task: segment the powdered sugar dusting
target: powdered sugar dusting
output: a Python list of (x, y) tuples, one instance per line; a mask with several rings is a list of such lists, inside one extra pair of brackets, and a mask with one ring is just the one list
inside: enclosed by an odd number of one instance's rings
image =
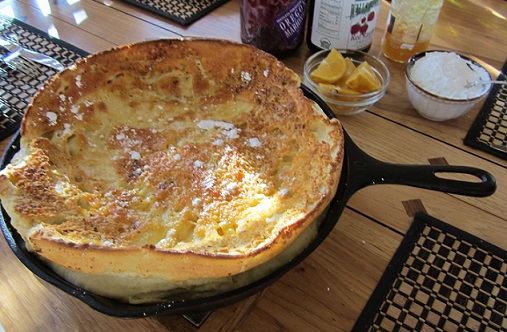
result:
[(235, 128), (233, 124), (222, 121), (208, 120), (201, 120), (197, 125), (197, 126), (202, 129), (209, 130), (216, 128), (231, 129)]
[(135, 151), (130, 151), (130, 158), (135, 160), (139, 160), (141, 157), (139, 152)]
[(247, 72), (243, 71), (241, 73), (241, 77), (242, 81), (246, 82), (250, 82), (252, 79), (251, 74)]
[(48, 112), (47, 111), (46, 116), (49, 120), (49, 125), (51, 126), (55, 126), (58, 118), (57, 114), (53, 112)]
[(238, 138), (239, 136), (239, 129), (235, 128), (230, 128), (232, 129), (228, 129), (221, 132), (226, 136), (231, 139)]
[(82, 88), (83, 85), (81, 79), (81, 75), (76, 75), (76, 86), (80, 88)]
[(257, 147), (261, 147), (262, 145), (261, 141), (257, 138), (250, 138), (248, 141), (249, 146), (254, 148)]
[(67, 137), (72, 135), (72, 132), (71, 125), (67, 123), (65, 123), (64, 126), (63, 136)]
[(489, 80), (489, 75), (486, 70), (469, 61), (462, 58), (457, 53), (447, 52), (430, 52), (416, 61), (410, 71), (410, 75), (413, 81), (420, 86), (431, 93), (447, 98), (456, 99), (465, 99), (477, 97), (484, 92), (488, 85), (478, 86), (470, 88), (465, 88), (466, 84), (480, 79), (485, 80)]
[[(206, 130), (219, 129), (223, 129), (222, 132), (223, 135), (230, 139), (234, 139), (239, 137), (240, 129), (236, 128), (233, 124), (226, 122), (222, 121), (208, 120), (202, 120), (196, 125), (200, 128)], [(221, 145), (224, 141), (220, 139), (216, 139), (212, 144), (217, 145)]]

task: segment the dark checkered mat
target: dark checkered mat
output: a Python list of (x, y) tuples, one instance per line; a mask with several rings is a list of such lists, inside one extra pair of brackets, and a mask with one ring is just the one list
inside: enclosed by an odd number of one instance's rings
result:
[[(465, 145), (484, 151), (501, 158), (507, 160), (507, 153), (496, 150), (494, 145), (500, 145), (507, 146), (507, 85), (494, 85), (474, 122), (468, 132), (464, 140)], [(497, 80), (507, 80), (507, 61), (506, 61), (500, 74)]]
[(189, 25), (210, 12), (228, 1), (229, 0), (124, 0), (124, 1), (157, 14), (169, 19), (183, 26)]
[(418, 213), (411, 227), (391, 261), (374, 292), (356, 323), (353, 331), (507, 331), (507, 251), (497, 247), (450, 225), (422, 213)]
[[(1, 62), (0, 67), (0, 140), (4, 140), (18, 130), (26, 107), (31, 102), (32, 98), (39, 88), (47, 79), (56, 74), (56, 70), (40, 65), (36, 66), (41, 75), (35, 78), (17, 71), (16, 72)], [(86, 52), (58, 39), (50, 37), (49, 35), (22, 22), (15, 19), (0, 16), (0, 35), (2, 38), (14, 41), (22, 46), (38, 52), (43, 53), (58, 60), (65, 66), (69, 66), (79, 59), (89, 54)], [(0, 56), (7, 55), (8, 51), (0, 48)]]

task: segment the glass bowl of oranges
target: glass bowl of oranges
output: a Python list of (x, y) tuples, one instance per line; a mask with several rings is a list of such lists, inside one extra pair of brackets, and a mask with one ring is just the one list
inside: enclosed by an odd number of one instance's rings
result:
[(307, 59), (304, 66), (304, 83), (315, 92), (332, 108), (336, 115), (350, 115), (362, 112), (382, 98), (385, 94), (390, 81), (390, 73), (385, 64), (378, 58), (358, 50), (347, 50), (331, 49), (317, 52)]

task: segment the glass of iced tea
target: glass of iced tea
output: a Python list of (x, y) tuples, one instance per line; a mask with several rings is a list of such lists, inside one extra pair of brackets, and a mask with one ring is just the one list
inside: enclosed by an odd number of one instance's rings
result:
[(386, 30), (382, 42), (382, 53), (388, 58), (394, 61), (403, 63), (408, 61), (411, 56), (427, 49), (444, 0), (392, 0)]

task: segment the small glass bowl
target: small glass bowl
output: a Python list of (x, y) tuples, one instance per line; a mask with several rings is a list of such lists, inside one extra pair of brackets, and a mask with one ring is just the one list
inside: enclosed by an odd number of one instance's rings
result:
[[(480, 94), (471, 98), (463, 99), (459, 99), (447, 98), (428, 91), (416, 83), (411, 76), (411, 69), (417, 61), (432, 52), (436, 52), (455, 53), (446, 51), (432, 50), (418, 53), (411, 57), (405, 66), (406, 87), (409, 99), (412, 105), (421, 116), (433, 121), (444, 121), (457, 118), (465, 114), (483, 98), (490, 91), (492, 84), (483, 84)], [(483, 66), (469, 58), (465, 56), (457, 54), (463, 59), (471, 63), (479, 68), (483, 69), (484, 73), (481, 79), (486, 80), (491, 80), (491, 76)]]
[(378, 90), (373, 92), (362, 94), (345, 94), (323, 88), (317, 83), (310, 79), (310, 74), (328, 54), (331, 50), (325, 50), (317, 52), (307, 59), (304, 66), (304, 84), (314, 91), (329, 105), (336, 115), (352, 115), (362, 112), (382, 98), (385, 94), (390, 81), (390, 74), (388, 69), (384, 63), (378, 58), (361, 51), (355, 50), (345, 50), (337, 49), (343, 56), (350, 58), (356, 67), (366, 60), (374, 70), (377, 76), (382, 83), (382, 87)]

